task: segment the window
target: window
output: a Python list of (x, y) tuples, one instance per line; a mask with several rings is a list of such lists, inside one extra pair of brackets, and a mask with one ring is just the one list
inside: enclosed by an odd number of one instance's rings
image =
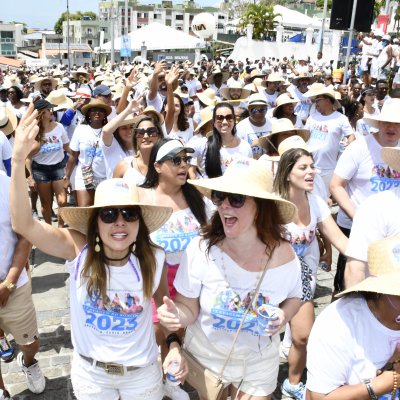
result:
[(176, 20), (181, 20), (182, 22), (184, 18), (183, 17), (185, 16), (181, 15), (176, 15)]
[(14, 51), (14, 44), (4, 44), (4, 42), (1, 46), (1, 50), (4, 52), (5, 51)]
[(154, 14), (154, 19), (161, 19), (161, 14)]
[(14, 37), (14, 35), (12, 31), (1, 31), (1, 39), (13, 39)]
[(91, 57), (91, 53), (87, 52), (83, 52), (82, 55), (83, 58), (90, 58)]

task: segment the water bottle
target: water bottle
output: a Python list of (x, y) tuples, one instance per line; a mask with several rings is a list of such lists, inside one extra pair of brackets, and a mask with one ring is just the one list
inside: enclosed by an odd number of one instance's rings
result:
[(177, 380), (174, 375), (179, 369), (180, 364), (179, 362), (174, 360), (169, 364), (166, 375), (166, 383), (172, 386), (176, 386), (180, 384), (180, 381)]

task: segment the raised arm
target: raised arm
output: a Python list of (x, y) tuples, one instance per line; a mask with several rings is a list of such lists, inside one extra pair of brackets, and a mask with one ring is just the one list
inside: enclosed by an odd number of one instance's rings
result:
[(128, 105), (128, 96), (132, 89), (132, 88), (136, 86), (138, 82), (138, 71), (134, 68), (133, 68), (130, 74), (127, 79), (126, 79), (121, 98), (116, 109), (117, 114), (120, 114)]
[(165, 126), (167, 134), (169, 134), (173, 127), (175, 111), (174, 96), (173, 94), (179, 74), (178, 68), (174, 66), (170, 70), (166, 75), (165, 79), (167, 86), (167, 109), (165, 119)]
[(159, 84), (158, 81), (158, 75), (165, 70), (166, 65), (165, 61), (161, 61), (156, 63), (151, 80), (149, 86), (149, 91), (148, 96), (149, 100), (154, 100), (157, 94)]
[(67, 229), (57, 228), (34, 219), (32, 217), (25, 177), (25, 161), (35, 143), (35, 138), (39, 130), (36, 119), (37, 111), (33, 111), (33, 104), (30, 104), (29, 108), (21, 120), (16, 130), (13, 152), (12, 165), (13, 170), (11, 178), (10, 195), (10, 200), (11, 218), (13, 229), (45, 253), (55, 256), (71, 260), (77, 255), (85, 243), (85, 236), (79, 232), (71, 231)]

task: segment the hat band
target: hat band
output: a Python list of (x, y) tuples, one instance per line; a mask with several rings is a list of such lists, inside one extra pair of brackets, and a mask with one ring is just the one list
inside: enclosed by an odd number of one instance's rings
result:
[(8, 125), (9, 121), (9, 119), (7, 119), (7, 121), (4, 125), (0, 125), (0, 129), (4, 128)]

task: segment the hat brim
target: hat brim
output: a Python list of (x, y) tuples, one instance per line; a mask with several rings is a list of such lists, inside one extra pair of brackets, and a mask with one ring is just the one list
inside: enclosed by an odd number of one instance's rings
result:
[(155, 231), (161, 227), (169, 218), (172, 213), (172, 208), (147, 204), (136, 202), (132, 202), (128, 204), (108, 204), (103, 206), (77, 207), (66, 207), (60, 208), (60, 213), (61, 217), (69, 227), (87, 235), (87, 228), (89, 219), (94, 210), (105, 207), (115, 207), (138, 206), (140, 207), (143, 219), (150, 233)]
[(278, 209), (283, 224), (290, 223), (295, 217), (297, 213), (297, 207), (292, 203), (283, 199), (279, 196), (269, 192), (249, 182), (240, 182), (239, 186), (237, 181), (233, 183), (232, 179), (228, 179), (222, 175), (221, 177), (206, 179), (188, 179), (187, 182), (195, 186), (200, 192), (202, 194), (208, 198), (211, 198), (211, 192), (215, 190), (228, 193), (241, 194), (247, 196), (254, 197), (274, 201)]
[(223, 71), (215, 73), (214, 73), (207, 77), (207, 83), (212, 84), (214, 83), (214, 79), (215, 75), (222, 74), (222, 82), (225, 83), (229, 78), (229, 73), (227, 72), (221, 72)]
[(399, 114), (392, 114), (388, 116), (382, 116), (382, 114), (374, 116), (366, 116), (363, 118), (366, 123), (370, 126), (379, 129), (379, 122), (386, 122), (400, 124), (400, 119)]
[(7, 136), (14, 132), (17, 127), (18, 123), (18, 121), (16, 115), (12, 111), (7, 108), (5, 108), (8, 117), (8, 121), (6, 125), (2, 127), (0, 127), (0, 132), (2, 132)]
[(81, 110), (82, 114), (86, 116), (87, 112), (92, 108), (101, 108), (105, 110), (108, 117), (112, 110), (111, 107), (103, 103), (99, 102), (97, 104), (97, 102), (95, 103), (89, 103), (84, 106), (83, 106)]
[(381, 151), (381, 156), (384, 162), (389, 165), (389, 167), (397, 171), (400, 171), (400, 148), (396, 147), (390, 148), (392, 147), (383, 147)]
[(272, 116), (275, 117), (277, 112), (279, 108), (287, 104), (297, 104), (299, 101), (295, 99), (291, 99), (293, 100), (287, 101), (283, 103), (278, 106), (275, 107), (272, 112)]
[(73, 107), (73, 101), (71, 99), (67, 98), (66, 98), (64, 102), (60, 104), (53, 108), (53, 111), (58, 111), (64, 109), (69, 109)]
[(40, 91), (41, 83), (45, 80), (50, 80), (52, 83), (52, 90), (54, 90), (57, 86), (59, 84), (57, 79), (49, 77), (45, 77), (37, 80), (34, 84), (34, 90), (36, 91)]
[(270, 135), (261, 136), (258, 140), (258, 145), (263, 148), (265, 149), (269, 149), (269, 146), (268, 146), (270, 138), (275, 135), (291, 131), (295, 131), (297, 136), (299, 136), (306, 142), (309, 140), (310, 136), (310, 131), (306, 129), (294, 128), (294, 129), (286, 131), (282, 131), (269, 134)]
[(240, 88), (232, 88), (226, 87), (228, 88), (222, 88), (220, 91), (221, 95), (227, 100), (232, 100), (230, 94), (230, 90), (233, 89), (239, 90), (239, 89), (243, 92), (241, 92), (241, 98), (238, 100), (246, 100), (246, 99), (252, 92), (248, 89)]
[(203, 126), (205, 126), (205, 125), (213, 120), (211, 115), (210, 119), (205, 120), (200, 122), (197, 126), (194, 131), (194, 133), (198, 133)]
[[(309, 98), (312, 100), (316, 98), (318, 96), (326, 96), (334, 100), (333, 106), (335, 110), (337, 110), (341, 108), (342, 106), (340, 102), (333, 96), (329, 93), (324, 92), (318, 93), (319, 92), (314, 93), (311, 91), (309, 91), (305, 93), (304, 96)], [(308, 96), (307, 94), (308, 92)]]
[(200, 92), (201, 93), (197, 93), (197, 97), (201, 102), (207, 106), (214, 106), (219, 102), (222, 100), (217, 96), (216, 96), (212, 99), (211, 99), (207, 96), (204, 95)]

